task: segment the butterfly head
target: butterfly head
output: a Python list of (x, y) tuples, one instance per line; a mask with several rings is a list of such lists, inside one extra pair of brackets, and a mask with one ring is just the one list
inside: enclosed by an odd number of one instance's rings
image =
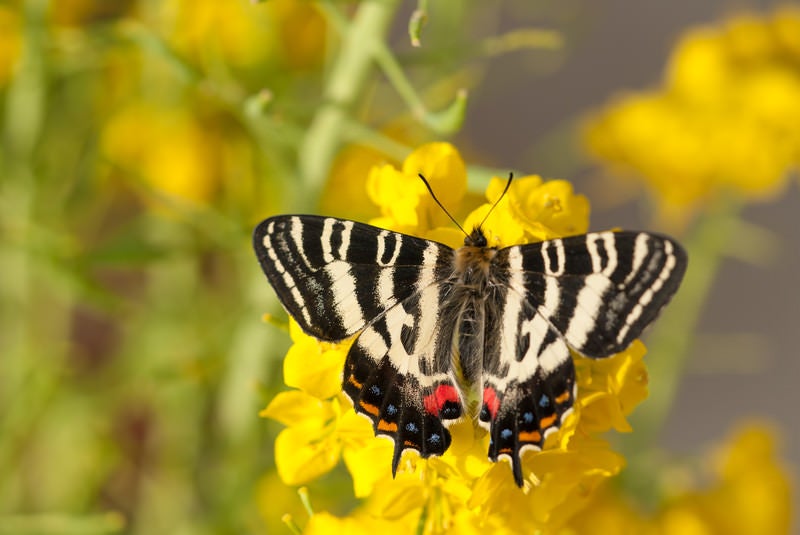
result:
[(465, 237), (464, 242), (464, 246), (469, 246), (482, 248), (487, 247), (488, 243), (487, 239), (480, 225), (475, 227), (470, 234)]

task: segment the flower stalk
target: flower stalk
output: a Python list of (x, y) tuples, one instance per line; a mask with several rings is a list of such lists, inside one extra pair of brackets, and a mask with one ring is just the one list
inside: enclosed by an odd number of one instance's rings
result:
[(324, 103), (319, 107), (301, 144), (298, 155), (298, 166), (307, 204), (315, 204), (322, 190), (331, 165), (342, 141), (341, 133), (354, 106), (362, 94), (367, 82), (377, 48), (383, 43), (396, 10), (399, 4), (398, 0), (375, 0), (362, 3), (343, 38), (341, 49), (330, 72), (324, 92)]

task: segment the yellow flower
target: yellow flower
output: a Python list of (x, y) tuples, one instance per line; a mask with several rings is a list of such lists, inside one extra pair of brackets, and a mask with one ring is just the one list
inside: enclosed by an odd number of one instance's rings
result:
[[(320, 399), (325, 399), (333, 397), (341, 391), (341, 377), (346, 355), (352, 341), (339, 344), (321, 342), (310, 336), (304, 334), (295, 321), (290, 319), (290, 333), (293, 343), (288, 351), (283, 363), (284, 379), (287, 386), (298, 388), (311, 395)], [(313, 366), (308, 365), (313, 362)]]
[(607, 359), (576, 359), (576, 373), (579, 391), (583, 394), (575, 401), (580, 409), (580, 423), (588, 433), (604, 432), (612, 428), (621, 432), (627, 432), (632, 430), (625, 418), (637, 405), (646, 399), (648, 378), (646, 366), (643, 361), (645, 350), (644, 345), (639, 341), (635, 341), (628, 349)]
[(213, 163), (208, 161), (208, 156), (214, 153), (214, 149), (201, 126), (186, 111), (179, 108), (164, 108), (143, 104), (137, 104), (124, 109), (114, 116), (104, 130), (102, 142), (106, 155), (114, 164), (133, 172), (147, 184), (167, 196), (195, 203), (206, 202), (212, 198), (219, 178), (216, 174)]
[(791, 492), (785, 470), (776, 459), (775, 440), (770, 431), (761, 424), (749, 424), (738, 430), (723, 451), (710, 456), (714, 467), (710, 486), (697, 482), (699, 488), (702, 484), (707, 489), (684, 489), (674, 492), (650, 515), (643, 514), (631, 504), (631, 499), (622, 495), (609, 484), (594, 496), (586, 508), (576, 514), (565, 529), (561, 531), (562, 535), (582, 534), (635, 533), (650, 535), (720, 534), (731, 535), (763, 533), (788, 534), (791, 520)]
[(220, 68), (214, 64), (220, 61), (246, 74), (263, 77), (264, 71), (276, 71), (288, 68), (305, 69), (318, 65), (323, 56), (326, 39), (326, 28), (324, 20), (312, 3), (299, 0), (275, 0), (258, 4), (247, 2), (221, 2), (217, 0), (172, 0), (164, 4), (164, 20), (166, 25), (171, 25), (166, 30), (177, 49), (198, 63), (216, 71)]
[[(341, 373), (350, 342), (335, 344), (320, 342), (302, 332), (293, 320), (290, 320), (290, 332), (294, 343), (290, 348), (284, 361), (284, 380), (287, 385), (298, 389), (278, 394), (261, 413), (261, 416), (273, 419), (287, 426), (277, 437), (275, 447), (275, 461), (279, 475), (286, 485), (302, 485), (328, 472), (338, 464), (344, 452), (345, 459), (353, 458), (347, 449), (355, 449), (365, 458), (371, 458), (364, 451), (375, 444), (374, 437), (369, 421), (353, 411), (352, 406), (341, 391)], [(373, 454), (386, 456), (386, 452), (379, 449)]]
[[(556, 529), (590, 500), (596, 487), (622, 469), (625, 460), (597, 435), (612, 429), (630, 431), (626, 417), (647, 395), (647, 373), (642, 361), (644, 346), (638, 342), (611, 359), (593, 360), (576, 356), (578, 395), (572, 414), (566, 418), (558, 432), (549, 435), (541, 452), (527, 451), (522, 458), (525, 488), (521, 490), (514, 483), (508, 463), (488, 461), (489, 436), (468, 418), (451, 426), (452, 444), (442, 456), (424, 459), (410, 451), (403, 455), (395, 479), (390, 470), (393, 443), (385, 438), (374, 438), (368, 419), (356, 415), (340, 391), (340, 371), (349, 345), (320, 343), (292, 327), (293, 343), (283, 366), (287, 384), (301, 390), (280, 394), (262, 414), (287, 424), (276, 441), (276, 462), (280, 476), (289, 484), (298, 484), (330, 470), (341, 455), (352, 478), (355, 496), (366, 499), (352, 517), (337, 518), (323, 513), (313, 515), (306, 529), (313, 534), (324, 529), (348, 529), (367, 513), (374, 519), (400, 521), (403, 526), (419, 526), (424, 533), (462, 532), (481, 533), (488, 529), (500, 533), (529, 532)], [(368, 194), (381, 210), (383, 215), (372, 223), (430, 238), (434, 236), (458, 247), (465, 237), (450, 224), (417, 176), (422, 172), (445, 207), (457, 214), (465, 213), (466, 173), (463, 161), (454, 147), (445, 143), (432, 143), (416, 149), (399, 170), (387, 164), (373, 168), (367, 183)], [(585, 232), (588, 227), (589, 204), (583, 196), (575, 195), (570, 184), (562, 180), (544, 181), (536, 176), (517, 178), (483, 226), (492, 243), (505, 246)], [(474, 208), (465, 218), (465, 229), (481, 223), (507, 183), (498, 177), (490, 182), (485, 195), (489, 202)], [(320, 362), (318, 370), (307, 364)]]
[(662, 87), (652, 91), (625, 95), (588, 119), (585, 130), (587, 149), (616, 173), (641, 178), (653, 191), (663, 215), (684, 219), (688, 208), (697, 207), (720, 196), (732, 193), (747, 199), (767, 199), (784, 189), (788, 174), (800, 164), (800, 67), (796, 29), (800, 27), (800, 10), (786, 7), (769, 17), (745, 15), (731, 19), (722, 26), (693, 29), (683, 36), (672, 54)]
[(485, 227), (489, 245), (499, 247), (526, 243), (584, 233), (588, 230), (589, 202), (583, 195), (575, 195), (571, 184), (563, 180), (553, 180), (545, 182), (538, 176), (527, 176), (514, 179), (505, 196), (500, 199), (508, 179), (492, 178), (486, 192), (487, 202), (470, 213), (463, 227), (468, 232), (482, 222), (493, 205), (500, 200)]
[(257, 190), (253, 172), (253, 153), (245, 134), (227, 124), (223, 116), (215, 116), (207, 111), (201, 116), (186, 108), (139, 102), (123, 108), (113, 116), (103, 130), (101, 142), (105, 158), (113, 165), (114, 177), (120, 170), (138, 186), (137, 191), (144, 194), (144, 199), (159, 212), (174, 215), (173, 206), (195, 208), (209, 203), (220, 209), (229, 205), (239, 212), (242, 207), (260, 205), (259, 211), (274, 202), (275, 194), (267, 196)]
[(423, 174), (442, 204), (450, 210), (460, 204), (466, 192), (467, 180), (466, 167), (460, 155), (453, 146), (447, 143), (430, 143), (420, 147), (407, 157), (400, 171), (388, 164), (374, 167), (367, 180), (367, 192), (370, 198), (381, 210), (381, 217), (372, 220), (371, 224), (393, 230), (428, 237), (426, 233), (436, 228), (448, 225), (449, 219), (442, 209), (438, 207), (418, 175)]
[[(378, 475), (390, 474), (388, 467), (383, 461), (391, 455), (391, 446), (386, 442), (381, 441), (382, 449), (375, 441), (371, 426), (367, 420), (353, 411), (351, 406), (341, 395), (325, 401), (299, 390), (278, 393), (260, 415), (272, 419), (288, 426), (279, 433), (275, 443), (275, 460), (277, 471), (282, 481), (288, 485), (303, 485), (328, 472), (338, 464), (342, 456), (347, 460), (356, 455), (371, 463), (373, 470), (367, 481), (355, 480), (356, 495), (366, 494), (372, 489), (371, 481)], [(385, 471), (374, 467), (386, 466)]]
[(745, 425), (735, 433), (731, 442), (718, 458), (715, 469), (720, 481), (707, 495), (700, 494), (700, 504), (707, 512), (708, 518), (716, 527), (716, 532), (732, 534), (767, 533), (788, 533), (791, 519), (791, 488), (784, 469), (776, 459), (775, 439), (770, 430), (759, 424)]

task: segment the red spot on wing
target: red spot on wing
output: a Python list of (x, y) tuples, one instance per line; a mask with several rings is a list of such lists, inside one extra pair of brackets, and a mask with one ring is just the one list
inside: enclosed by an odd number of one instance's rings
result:
[(454, 386), (445, 384), (439, 384), (434, 391), (434, 392), (424, 397), (424, 405), (426, 412), (435, 416), (438, 416), (445, 403), (450, 402), (458, 403), (459, 400), (457, 391)]
[(483, 403), (487, 408), (491, 416), (491, 418), (493, 421), (496, 417), (500, 402), (498, 398), (495, 390), (491, 387), (485, 387), (483, 394)]

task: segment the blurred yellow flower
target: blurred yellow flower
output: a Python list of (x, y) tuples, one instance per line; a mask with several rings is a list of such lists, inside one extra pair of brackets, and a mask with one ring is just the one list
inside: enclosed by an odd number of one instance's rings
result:
[(584, 138), (590, 152), (615, 172), (640, 177), (652, 188), (663, 215), (679, 218), (685, 217), (686, 209), (699, 206), (729, 192), (750, 199), (767, 198), (782, 190), (791, 171), (800, 165), (800, 60), (797, 31), (800, 26), (800, 9), (785, 7), (766, 17), (743, 15), (730, 20), (722, 26), (690, 30), (681, 39), (673, 53), (662, 86), (656, 90), (625, 95), (588, 119)]
[(17, 11), (5, 5), (0, 5), (0, 87), (6, 85), (12, 76), (21, 52), (22, 40), (19, 15)]
[[(144, 188), (146, 201), (162, 210), (176, 203), (192, 207), (209, 204), (221, 207), (227, 204), (239, 211), (245, 207), (258, 205), (262, 212), (267, 202), (261, 203), (263, 196), (257, 191), (254, 177), (252, 149), (246, 136), (233, 125), (227, 123), (224, 117), (207, 113), (202, 117), (196, 115), (187, 107), (174, 107), (138, 102), (125, 107), (112, 116), (102, 132), (102, 147), (106, 158), (114, 167), (135, 178)], [(275, 198), (274, 192), (269, 196)]]
[(789, 534), (791, 519), (791, 490), (784, 468), (776, 458), (775, 440), (770, 430), (759, 424), (750, 424), (741, 427), (722, 451), (710, 456), (711, 463), (704, 463), (713, 467), (712, 482), (705, 489), (673, 491), (654, 513), (648, 515), (636, 509), (630, 500), (622, 496), (612, 486), (607, 485), (593, 497), (587, 507), (576, 514), (561, 533), (565, 535), (580, 534), (636, 533), (646, 535), (683, 535), (687, 534), (710, 535), (714, 534), (739, 535), (762, 533), (777, 534)]
[[(341, 390), (341, 370), (349, 344), (322, 343), (304, 334), (292, 323), (292, 345), (283, 364), (286, 383), (300, 390), (279, 394), (261, 414), (287, 425), (276, 440), (276, 466), (285, 484), (302, 484), (328, 471), (343, 457), (353, 481), (354, 495), (365, 500), (353, 517), (338, 518), (322, 513), (313, 516), (306, 529), (313, 534), (325, 529), (346, 529), (368, 512), (374, 520), (397, 520), (431, 534), (455, 530), (476, 534), (491, 529), (499, 533), (529, 532), (560, 527), (591, 498), (594, 488), (621, 470), (625, 460), (597, 435), (612, 429), (630, 431), (626, 416), (647, 396), (647, 373), (642, 360), (646, 349), (638, 342), (619, 354), (599, 361), (575, 356), (578, 392), (573, 411), (558, 431), (548, 436), (542, 452), (526, 451), (523, 457), (524, 490), (516, 487), (507, 462), (488, 461), (489, 435), (467, 419), (451, 426), (452, 444), (442, 456), (424, 459), (412, 452), (405, 452), (394, 480), (391, 473), (392, 442), (375, 436), (368, 419), (355, 414)], [(416, 174), (423, 173), (444, 206), (456, 213), (466, 213), (466, 168), (457, 150), (447, 143), (431, 143), (416, 149), (399, 169), (387, 164), (375, 166), (367, 179), (367, 192), (383, 214), (371, 223), (460, 246), (465, 237), (451, 225)], [(584, 232), (588, 227), (589, 204), (585, 197), (574, 194), (571, 184), (562, 180), (545, 181), (532, 175), (516, 180), (483, 227), (493, 243), (505, 246)], [(486, 190), (487, 203), (473, 209), (464, 219), (467, 230), (481, 222), (493, 203), (499, 199), (506, 181), (495, 177)]]
[(112, 118), (103, 133), (103, 146), (110, 161), (126, 170), (131, 170), (144, 182), (161, 193), (181, 200), (199, 203), (208, 202), (212, 197), (218, 181), (213, 163), (208, 161), (208, 156), (215, 152), (211, 142), (204, 134), (204, 130), (185, 110), (178, 108), (163, 108), (142, 104), (136, 104), (124, 109)]
[(164, 4), (165, 11), (166, 31), (177, 49), (200, 65), (216, 68), (215, 62), (224, 62), (227, 66), (256, 76), (272, 70), (289, 68), (306, 69), (317, 66), (322, 59), (326, 42), (326, 23), (312, 2), (300, 0), (273, 0), (269, 2), (257, 3), (241, 1), (193, 0), (171, 0)]

